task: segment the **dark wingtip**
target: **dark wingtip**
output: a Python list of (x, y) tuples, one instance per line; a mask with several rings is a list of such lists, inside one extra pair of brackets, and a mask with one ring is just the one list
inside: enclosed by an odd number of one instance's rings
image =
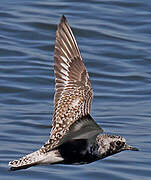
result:
[(66, 17), (63, 15), (62, 16), (60, 20), (60, 23), (58, 25), (58, 31), (63, 28), (63, 26), (68, 24), (67, 21)]
[(60, 23), (61, 22), (62, 23), (67, 21), (65, 16), (63, 15), (62, 15)]

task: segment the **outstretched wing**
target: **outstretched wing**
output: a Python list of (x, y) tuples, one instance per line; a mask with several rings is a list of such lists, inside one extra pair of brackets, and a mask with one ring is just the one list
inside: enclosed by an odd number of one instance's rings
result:
[[(59, 145), (64, 142), (63, 138), (66, 134), (70, 134), (69, 132), (71, 125), (74, 127), (73, 124), (80, 119), (90, 113), (90, 108), (92, 100), (92, 90), (89, 78), (88, 73), (82, 60), (82, 58), (77, 44), (71, 29), (64, 15), (61, 19), (56, 34), (55, 50), (54, 55), (54, 69), (56, 85), (56, 91), (54, 101), (54, 112), (52, 124), (52, 128), (50, 138), (48, 142), (47, 142), (45, 146), (48, 146), (49, 150)], [(88, 126), (93, 125), (98, 128), (97, 133), (103, 130), (96, 125), (95, 121), (90, 118), (91, 123), (87, 121)], [(84, 129), (85, 125), (83, 126), (78, 126), (81, 130)], [(86, 130), (92, 131), (89, 128)]]

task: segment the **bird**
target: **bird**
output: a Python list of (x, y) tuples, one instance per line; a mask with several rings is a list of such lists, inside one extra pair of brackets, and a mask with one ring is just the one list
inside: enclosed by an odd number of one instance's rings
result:
[(54, 66), (55, 84), (54, 107), (54, 111), (52, 119), (52, 126), (49, 139), (40, 149), (25, 156), (17, 160), (13, 160), (9, 162), (10, 170), (15, 171), (13, 170), (25, 169), (35, 165), (52, 164), (66, 164), (70, 165), (75, 164), (86, 164), (91, 163), (97, 160), (102, 159), (117, 153), (127, 150), (137, 151), (139, 150), (135, 147), (128, 145), (125, 138), (119, 135), (112, 135), (103, 133), (103, 129), (95, 121), (90, 114), (91, 104), (93, 96), (93, 92), (88, 72), (85, 66), (78, 46), (75, 38), (67, 20), (65, 16), (63, 15), (58, 25), (56, 33), (56, 38), (54, 52)]

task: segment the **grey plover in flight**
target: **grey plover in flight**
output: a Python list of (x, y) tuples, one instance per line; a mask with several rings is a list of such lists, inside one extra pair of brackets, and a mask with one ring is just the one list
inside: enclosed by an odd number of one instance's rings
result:
[(81, 54), (74, 36), (65, 16), (62, 17), (57, 29), (54, 56), (54, 70), (56, 86), (56, 90), (54, 100), (54, 112), (52, 122), (52, 127), (49, 139), (40, 149), (17, 160), (12, 160), (9, 164), (11, 170), (15, 170), (27, 168), (35, 165), (44, 164), (84, 164), (93, 162), (97, 160), (102, 159), (109, 156), (120, 152), (126, 150), (130, 150), (137, 151), (138, 149), (134, 147), (130, 146), (126, 144), (126, 140), (122, 136), (116, 135), (100, 134), (104, 131), (101, 128), (90, 115), (90, 111), (93, 93), (88, 73), (83, 62)]

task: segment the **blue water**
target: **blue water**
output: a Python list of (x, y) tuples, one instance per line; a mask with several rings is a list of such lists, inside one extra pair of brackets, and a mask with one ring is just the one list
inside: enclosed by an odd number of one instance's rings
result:
[[(66, 180), (90, 180), (94, 179), (109, 180), (151, 180), (151, 71), (151, 1), (147, 0), (142, 1), (138, 0), (116, 0), (112, 1), (106, 0), (99, 1), (95, 0), (82, 1), (64, 0), (53, 1), (49, 0), (21, 0), (2, 0), (0, 7), (0, 105), (0, 179), (5, 180), (28, 180), (32, 179), (41, 180), (45, 179)], [(103, 129), (106, 133), (122, 135), (127, 139), (128, 143), (140, 149), (140, 152), (134, 152), (126, 151), (99, 161), (86, 165), (75, 166), (73, 165), (58, 165), (38, 166), (25, 170), (12, 172), (8, 171), (8, 162), (40, 148), (49, 136), (51, 120), (53, 112), (54, 81), (53, 66), (53, 56), (56, 28), (62, 14), (66, 16), (73, 30), (79, 46), (86, 66), (89, 73), (94, 92), (94, 97), (92, 107), (92, 116)]]

